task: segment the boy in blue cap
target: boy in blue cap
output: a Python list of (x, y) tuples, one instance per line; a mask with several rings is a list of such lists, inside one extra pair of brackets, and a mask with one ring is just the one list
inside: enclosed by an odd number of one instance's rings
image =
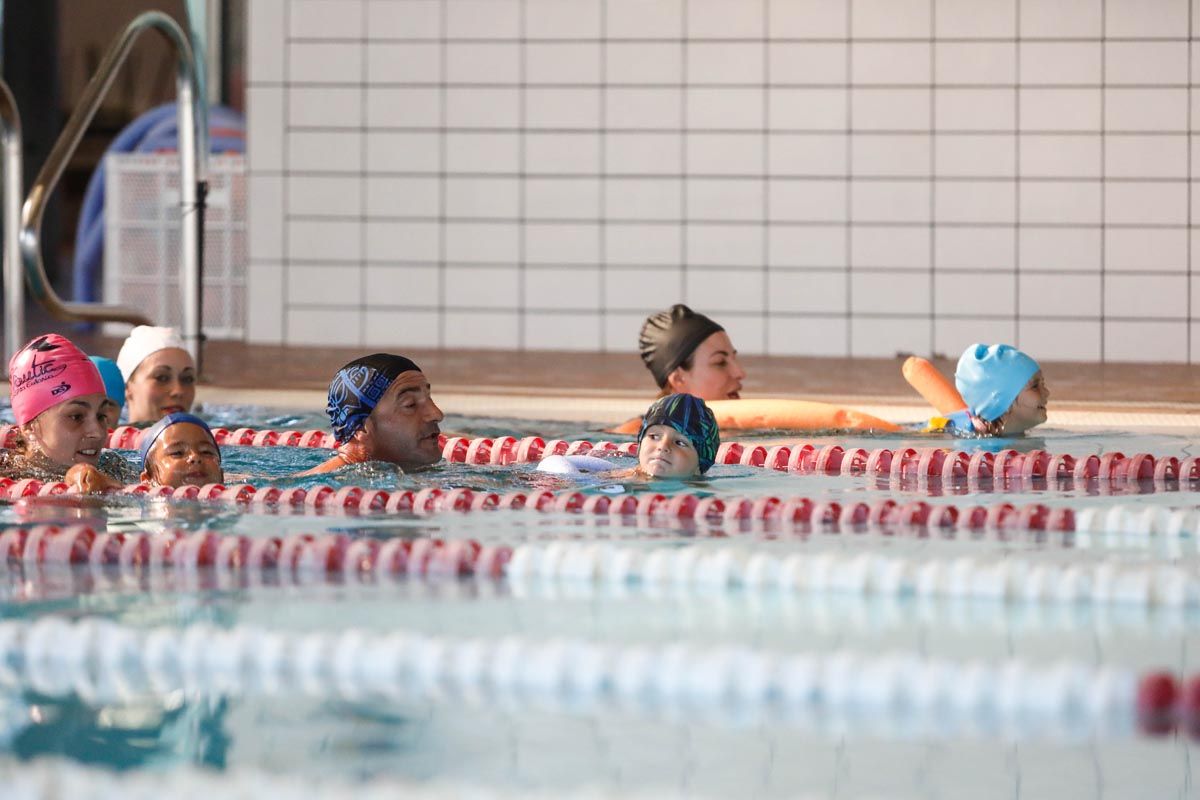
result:
[(690, 394), (676, 393), (659, 399), (646, 411), (638, 435), (638, 466), (628, 470), (614, 472), (610, 461), (596, 457), (552, 455), (542, 460), (536, 470), (561, 475), (575, 475), (583, 473), (609, 473), (609, 478), (688, 478), (703, 475), (713, 466), (720, 443), (719, 429), (715, 417), (703, 400)]
[(973, 344), (966, 349), (960, 358), (955, 373), (955, 385), (967, 407), (961, 412), (931, 421), (930, 430), (952, 429), (992, 436), (1020, 434), (1046, 421), (1050, 394), (1040, 367), (1030, 356), (1007, 344)]

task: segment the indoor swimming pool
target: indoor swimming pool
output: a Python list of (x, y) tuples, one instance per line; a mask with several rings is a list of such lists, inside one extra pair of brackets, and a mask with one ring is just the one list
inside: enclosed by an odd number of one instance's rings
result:
[[(587, 423), (558, 423), (538, 437), (529, 421), (453, 416), (444, 421), (444, 463), (413, 475), (361, 465), (318, 478), (284, 478), (327, 457), (322, 447), (224, 445), (225, 468), (246, 478), (179, 500), (136, 489), (101, 500), (56, 495), (43, 484), (6, 484), (0, 547), (8, 556), (0, 592), (0, 738), (14, 786), (85, 785), (98, 797), (250, 790), (329, 796), (419, 789), (433, 796), (654, 796), (840, 797), (1189, 796), (1193, 732), (1200, 723), (1194, 654), (1200, 623), (1200, 475), (1191, 478), (1200, 444), (1193, 432), (1046, 430), (1033, 438), (984, 442), (913, 434), (783, 437), (771, 431), (726, 442), (706, 479), (637, 485), (557, 479), (531, 469), (543, 451), (593, 452), (631, 464), (629, 437), (606, 436)], [(273, 412), (249, 421), (284, 431), (305, 429), (304, 415)], [(226, 426), (226, 441), (250, 440), (257, 434)]]

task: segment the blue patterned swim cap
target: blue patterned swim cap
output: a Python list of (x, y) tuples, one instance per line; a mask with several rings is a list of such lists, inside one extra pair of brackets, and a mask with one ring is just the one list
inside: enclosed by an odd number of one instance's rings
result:
[(644, 416), (637, 440), (640, 444), (649, 427), (656, 425), (668, 425), (689, 439), (698, 453), (700, 473), (704, 473), (713, 465), (720, 442), (718, 426), (715, 417), (703, 400), (692, 395), (682, 393), (669, 395), (658, 400), (649, 408)]
[(407, 371), (422, 371), (416, 364), (407, 358), (392, 354), (378, 353), (359, 358), (343, 366), (331, 380), (328, 392), (327, 411), (337, 442), (347, 442), (365, 423), (366, 419), (398, 376)]

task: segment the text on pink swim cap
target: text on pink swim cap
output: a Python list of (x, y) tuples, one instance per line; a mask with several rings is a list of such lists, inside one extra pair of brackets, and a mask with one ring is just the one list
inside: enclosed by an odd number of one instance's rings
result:
[(11, 357), (9, 364), (11, 386), (10, 393), (14, 416), (18, 424), (24, 424), (32, 420), (48, 408), (77, 397), (104, 392), (103, 381), (96, 367), (78, 347), (61, 335), (49, 334), (35, 339)]

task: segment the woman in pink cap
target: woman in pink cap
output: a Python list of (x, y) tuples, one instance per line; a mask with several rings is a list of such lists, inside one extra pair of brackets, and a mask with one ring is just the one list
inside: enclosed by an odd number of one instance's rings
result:
[(48, 334), (35, 339), (11, 357), (9, 364), (11, 405), (23, 442), (19, 449), (0, 458), (0, 473), (10, 477), (61, 478), (73, 466), (83, 464), (99, 467), (118, 480), (128, 480), (131, 469), (119, 456), (103, 453), (109, 427), (116, 422), (118, 407), (107, 396), (99, 371), (83, 352), (66, 338), (56, 334)]

